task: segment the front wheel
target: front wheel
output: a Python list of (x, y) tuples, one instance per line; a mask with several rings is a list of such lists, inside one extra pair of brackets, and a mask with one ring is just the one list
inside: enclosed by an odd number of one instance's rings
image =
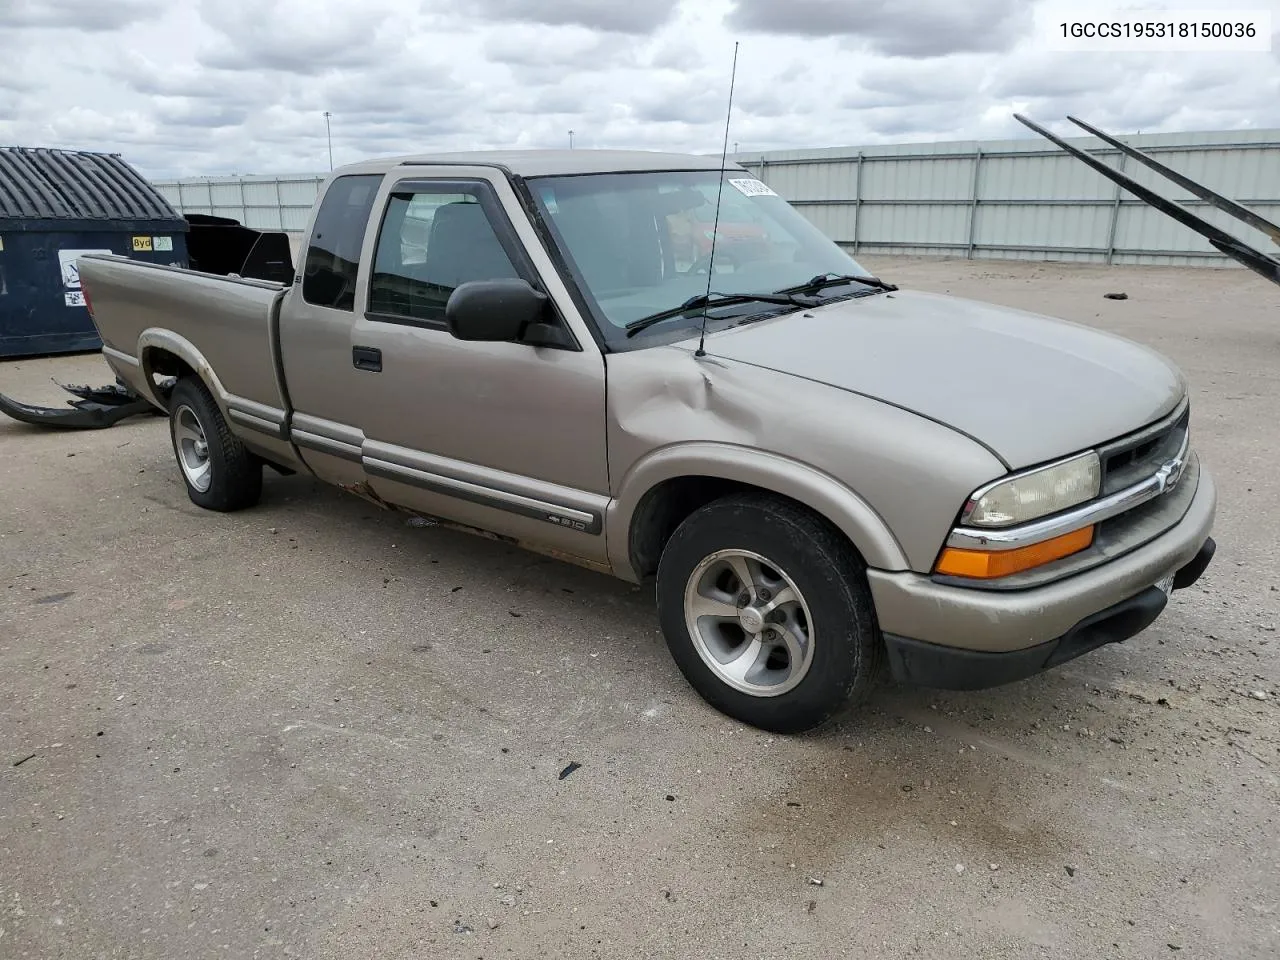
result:
[(722, 498), (694, 512), (678, 527), (663, 551), (657, 577), (658, 615), (668, 647), (686, 679), (708, 703), (730, 717), (776, 733), (797, 733), (816, 728), (866, 695), (880, 670), (883, 648), (862, 560), (849, 543), (822, 519), (794, 503), (768, 495), (745, 494)]
[(197, 505), (210, 510), (229, 512), (253, 506), (260, 499), (262, 487), (262, 463), (232, 432), (208, 389), (198, 380), (186, 377), (176, 384), (169, 398), (171, 440), (189, 497)]

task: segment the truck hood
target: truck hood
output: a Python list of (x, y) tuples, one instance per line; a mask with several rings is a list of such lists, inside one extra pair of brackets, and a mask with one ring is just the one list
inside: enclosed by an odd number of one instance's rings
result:
[(708, 354), (814, 381), (886, 402), (949, 426), (984, 444), (1013, 470), (1055, 459), (1135, 430), (1173, 410), (1187, 389), (1181, 372), (1161, 355), (1129, 340), (1063, 320), (949, 296), (901, 291), (888, 295), (867, 296), (732, 329), (707, 339)]

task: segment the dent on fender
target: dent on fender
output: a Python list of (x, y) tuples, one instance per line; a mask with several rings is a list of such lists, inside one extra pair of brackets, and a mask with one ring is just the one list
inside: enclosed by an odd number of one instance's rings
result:
[(678, 361), (662, 368), (652, 381), (631, 385), (631, 389), (617, 395), (612, 410), (623, 412), (616, 424), (624, 433), (650, 448), (669, 443), (674, 436), (691, 436), (754, 448), (762, 442), (763, 420), (753, 411), (748, 377), (713, 358), (694, 359), (683, 351), (661, 351), (669, 360), (674, 352)]
[(659, 347), (610, 357), (610, 471), (617, 494), (608, 511), (607, 524), (610, 556), (617, 574), (635, 580), (628, 551), (631, 517), (645, 494), (664, 481), (683, 476), (714, 476), (768, 489), (807, 503), (841, 527), (872, 565), (890, 569), (907, 569), (906, 555), (886, 525), (865, 501), (830, 475), (775, 451), (779, 449), (776, 422), (771, 426), (760, 413), (767, 391), (761, 371), (708, 356), (696, 357), (685, 347)]

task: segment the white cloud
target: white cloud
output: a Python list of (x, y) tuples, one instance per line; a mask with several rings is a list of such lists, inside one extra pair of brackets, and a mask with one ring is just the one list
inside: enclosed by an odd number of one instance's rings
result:
[(865, 47), (882, 54), (912, 58), (924, 58), (959, 52), (1004, 52), (1031, 30), (1033, 4), (1025, 0), (812, 0), (735, 0), (728, 21), (731, 26), (760, 33), (813, 37), (844, 36), (856, 47)]
[(112, 31), (146, 19), (153, 14), (154, 6), (147, 0), (45, 0), (6, 0), (0, 7), (0, 28), (12, 29), (25, 28), (71, 28), (81, 32)]
[[(1114, 132), (1280, 127), (1280, 49), (1271, 53), (1064, 53), (1051, 51), (1032, 28), (1034, 0), (517, 0), (173, 0), (0, 0), (0, 143), (117, 151), (149, 175), (313, 172), (327, 168), (324, 111), (331, 111), (335, 158), (340, 163), (377, 155), (507, 146), (562, 147), (573, 129), (577, 146), (719, 152), (733, 43), (741, 42), (731, 139), (744, 151), (1032, 134), (1011, 119), (1013, 104), (1054, 129), (1075, 132), (1063, 119), (1069, 111)], [(1280, 24), (1280, 0), (1251, 0), (1250, 7), (1270, 9)]]
[(675, 12), (679, 0), (557, 0), (475, 0), (474, 9), (479, 16), (497, 21), (508, 21), (554, 25), (575, 25), (601, 31), (629, 34), (648, 34), (665, 24)]

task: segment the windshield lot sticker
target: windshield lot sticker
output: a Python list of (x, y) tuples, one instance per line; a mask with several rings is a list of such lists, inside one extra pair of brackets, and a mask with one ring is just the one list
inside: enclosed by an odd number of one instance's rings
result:
[(778, 196), (771, 188), (759, 180), (751, 178), (735, 178), (727, 181), (745, 196)]

